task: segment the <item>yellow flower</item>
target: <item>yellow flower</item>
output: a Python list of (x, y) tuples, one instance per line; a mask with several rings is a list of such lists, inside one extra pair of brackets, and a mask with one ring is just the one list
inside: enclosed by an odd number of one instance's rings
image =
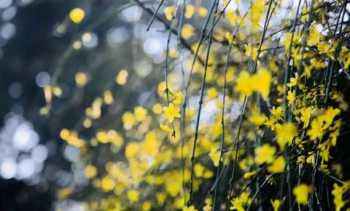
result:
[(147, 211), (151, 210), (152, 205), (151, 202), (147, 201), (143, 203), (142, 206), (142, 211)]
[(192, 204), (191, 206), (187, 206), (183, 207), (182, 211), (197, 211), (197, 210)]
[(271, 73), (265, 69), (260, 69), (255, 76), (255, 80), (252, 81), (257, 83), (253, 84), (255, 85), (255, 91), (256, 91), (261, 94), (264, 99), (268, 99), (267, 98), (270, 92), (271, 80), (272, 80)]
[(151, 156), (155, 156), (157, 155), (160, 144), (160, 143), (157, 137), (155, 132), (152, 131), (147, 133), (143, 143), (143, 149), (147, 155)]
[(292, 105), (294, 102), (296, 98), (296, 96), (295, 92), (291, 91), (288, 91), (287, 99), (289, 104)]
[(127, 192), (127, 196), (130, 202), (137, 202), (139, 199), (139, 192), (135, 190), (131, 190)]
[(69, 17), (72, 22), (76, 24), (78, 24), (82, 22), (85, 16), (85, 11), (83, 9), (79, 8), (76, 8), (72, 9), (69, 13)]
[(180, 109), (177, 107), (172, 103), (170, 103), (169, 106), (168, 106), (163, 109), (164, 111), (164, 115), (166, 119), (170, 122), (173, 122), (175, 118), (180, 118)]
[(335, 110), (333, 107), (329, 107), (324, 113), (313, 120), (311, 124), (311, 128), (309, 129), (307, 133), (309, 136), (311, 140), (321, 139), (323, 137), (324, 133), (325, 130), (331, 126), (334, 121), (334, 118), (340, 113), (340, 109), (336, 108)]
[(216, 89), (214, 88), (209, 88), (207, 92), (208, 98), (213, 99), (217, 97), (218, 95), (218, 93)]
[(299, 204), (306, 205), (308, 202), (310, 192), (311, 194), (311, 189), (308, 185), (304, 184), (301, 184), (293, 188), (293, 193), (296, 199), (296, 202)]
[(312, 113), (314, 109), (312, 108), (314, 107), (308, 107), (306, 108), (302, 108), (300, 112), (301, 114), (301, 120), (304, 124), (304, 128), (307, 128), (309, 125)]
[(282, 203), (282, 201), (278, 199), (274, 199), (276, 200), (271, 200), (272, 208), (273, 206), (273, 211), (278, 211)]
[(245, 52), (246, 56), (250, 57), (252, 60), (256, 60), (257, 56), (257, 48), (251, 44), (247, 44), (249, 45), (245, 46)]
[[(238, 18), (241, 18), (237, 15), (236, 14), (234, 10), (230, 9), (229, 8), (226, 12), (225, 16), (229, 23), (233, 25), (237, 25), (235, 24), (239, 23), (240, 19)], [(230, 35), (231, 37), (233, 36), (231, 35)]]
[(252, 110), (248, 119), (248, 121), (257, 126), (259, 126), (263, 124), (264, 124), (267, 119), (267, 118), (264, 114), (260, 113), (257, 107), (254, 107)]
[(135, 125), (136, 121), (134, 115), (130, 112), (125, 112), (122, 117), (123, 125), (124, 129), (128, 130), (132, 128)]
[(126, 147), (125, 151), (125, 155), (129, 160), (136, 157), (137, 154), (140, 149), (139, 145), (136, 143), (129, 143)]
[(176, 48), (170, 48), (169, 51), (169, 57), (172, 58), (177, 58), (178, 56), (178, 52)]
[(77, 86), (79, 87), (83, 87), (87, 84), (88, 80), (88, 77), (86, 73), (82, 72), (77, 72), (75, 75), (75, 81)]
[(103, 99), (105, 104), (108, 105), (112, 104), (114, 100), (112, 92), (110, 90), (106, 90), (103, 94)]
[(255, 0), (252, 4), (251, 9), (249, 13), (250, 15), (250, 19), (252, 26), (253, 30), (258, 30), (260, 26), (260, 21), (263, 15), (264, 10), (265, 6), (265, 1), (263, 0)]
[(192, 17), (195, 11), (195, 7), (193, 5), (189, 4), (187, 6), (186, 4), (185, 12), (185, 16), (184, 14), (185, 18), (186, 18), (188, 19)]
[(336, 211), (340, 211), (342, 208), (343, 206), (344, 208), (345, 203), (343, 199), (343, 195), (345, 192), (346, 191), (345, 186), (339, 186), (338, 184), (334, 184), (333, 187), (332, 194), (334, 198), (333, 200), (336, 210)]
[(161, 104), (157, 103), (153, 105), (152, 110), (155, 114), (161, 114), (163, 108), (162, 108)]
[(238, 77), (237, 82), (235, 87), (236, 91), (241, 93), (245, 95), (245, 96), (249, 96), (251, 95), (253, 91), (253, 87), (251, 82), (251, 78), (250, 74), (246, 71), (241, 71)]
[(142, 121), (146, 118), (147, 114), (147, 110), (141, 106), (138, 106), (134, 108), (134, 115), (136, 120), (138, 121)]
[(101, 182), (101, 189), (106, 192), (108, 192), (112, 190), (113, 190), (114, 186), (115, 188), (115, 184), (113, 180), (113, 179), (108, 176), (107, 176), (103, 177), (103, 178)]
[(321, 117), (324, 123), (324, 128), (328, 128), (333, 122), (334, 118), (340, 113), (340, 109), (336, 108), (334, 109), (333, 107), (329, 107), (324, 113)]
[(269, 144), (265, 144), (255, 149), (255, 162), (260, 165), (260, 164), (267, 163), (271, 163), (273, 161), (276, 150), (275, 147), (269, 145)]
[(245, 205), (250, 204), (251, 200), (249, 197), (249, 193), (245, 191), (241, 193), (239, 197), (233, 198), (231, 201), (232, 207), (231, 205), (230, 210), (244, 211), (245, 210), (244, 207)]
[(249, 179), (256, 175), (257, 172), (255, 171), (252, 171), (244, 173), (243, 178), (248, 180)]
[(206, 17), (208, 15), (208, 11), (207, 8), (203, 7), (197, 7), (197, 12), (200, 17)]
[(286, 144), (288, 144), (292, 143), (292, 141), (297, 134), (297, 129), (294, 123), (288, 122), (289, 123), (285, 123), (276, 127), (276, 132), (277, 142), (282, 150), (283, 150)]
[(272, 116), (276, 119), (277, 119), (277, 120), (281, 118), (283, 114), (283, 110), (282, 107), (273, 107), (271, 111)]
[(84, 173), (87, 178), (94, 178), (96, 176), (97, 172), (97, 170), (95, 166), (91, 165), (87, 165), (85, 168)]
[(284, 158), (283, 156), (279, 156), (278, 158), (274, 160), (272, 164), (268, 167), (268, 171), (271, 173), (282, 173), (284, 171), (286, 163)]
[(194, 33), (194, 29), (192, 25), (188, 24), (184, 24), (184, 25), (181, 31), (181, 37), (185, 39), (188, 39), (192, 37)]
[(209, 154), (210, 157), (214, 165), (214, 166), (218, 166), (219, 165), (220, 157), (220, 151), (217, 149), (212, 149)]
[(311, 124), (311, 128), (307, 131), (307, 133), (311, 140), (316, 140), (317, 138), (321, 139), (323, 135), (324, 131), (323, 133), (323, 123), (320, 118), (317, 118), (313, 120)]
[(320, 42), (322, 35), (321, 36), (320, 32), (318, 32), (314, 24), (310, 29), (309, 36), (307, 40), (309, 46), (310, 45), (316, 45)]
[(244, 206), (241, 200), (239, 199), (241, 198), (234, 198), (231, 203), (232, 203), (232, 207), (231, 205), (230, 210), (245, 211)]
[(120, 70), (115, 78), (115, 82), (119, 85), (122, 86), (126, 84), (128, 79), (128, 71), (124, 69), (122, 70)]
[(211, 198), (210, 200), (209, 198), (205, 200), (205, 206), (203, 207), (203, 211), (211, 211), (212, 209), (212, 203)]
[(165, 18), (169, 21), (171, 21), (175, 14), (176, 8), (175, 6), (169, 6), (165, 8), (164, 11)]
[(262, 95), (263, 99), (267, 99), (270, 91), (271, 81), (272, 80), (271, 73), (265, 69), (260, 69), (256, 74), (252, 75), (251, 76), (248, 72), (244, 71), (241, 72), (238, 77), (236, 86), (236, 90), (247, 96), (251, 95), (253, 91), (255, 91)]
[(182, 93), (181, 92), (177, 92), (175, 93), (174, 94), (174, 98), (172, 102), (175, 104), (173, 105), (178, 105), (182, 104), (182, 103), (184, 99), (184, 97)]

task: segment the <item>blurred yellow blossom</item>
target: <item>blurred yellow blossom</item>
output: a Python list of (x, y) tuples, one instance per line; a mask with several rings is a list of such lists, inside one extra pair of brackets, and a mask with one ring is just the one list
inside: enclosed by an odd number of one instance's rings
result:
[(86, 73), (82, 72), (77, 72), (75, 76), (75, 81), (78, 87), (83, 87), (87, 84), (88, 80), (88, 77)]
[(269, 163), (273, 162), (275, 153), (276, 151), (275, 147), (272, 146), (268, 144), (263, 144), (263, 145), (255, 149), (255, 162), (258, 164)]
[(72, 22), (76, 24), (78, 24), (82, 22), (85, 17), (85, 11), (81, 8), (76, 8), (72, 9), (69, 13), (69, 17)]
[(299, 204), (306, 205), (308, 202), (310, 192), (311, 194), (311, 189), (308, 185), (304, 184), (300, 184), (293, 188), (293, 193), (296, 199), (296, 202)]

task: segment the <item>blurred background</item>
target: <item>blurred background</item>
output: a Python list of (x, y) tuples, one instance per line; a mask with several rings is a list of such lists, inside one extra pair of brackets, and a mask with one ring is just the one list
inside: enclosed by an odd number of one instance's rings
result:
[[(160, 64), (164, 61), (164, 49), (167, 35), (161, 25), (155, 22), (150, 32), (144, 33), (147, 23), (142, 10), (129, 1), (117, 0), (93, 0), (77, 1), (55, 0), (0, 0), (0, 147), (0, 210), (51, 210), (58, 207), (70, 210), (79, 210), (79, 205), (73, 201), (66, 204), (55, 204), (58, 189), (77, 183), (84, 183), (83, 170), (79, 160), (79, 151), (75, 148), (65, 144), (58, 138), (62, 127), (73, 128), (81, 127), (79, 123), (89, 124), (89, 120), (83, 121), (84, 111), (95, 99), (107, 90), (116, 94), (116, 105), (111, 108), (102, 108), (102, 112), (109, 113), (108, 118), (99, 118), (99, 127), (117, 127), (121, 124), (116, 117), (122, 111), (133, 108), (133, 105), (152, 103), (154, 87), (161, 78)], [(54, 91), (60, 97), (52, 103), (51, 107), (47, 109), (43, 88), (49, 84), (57, 84), (61, 89)], [(84, 21), (74, 20), (74, 14), (69, 14), (76, 8), (80, 9), (75, 17), (83, 15)], [(76, 86), (80, 83), (89, 83), (89, 87)], [(119, 74), (119, 79), (113, 80)]]

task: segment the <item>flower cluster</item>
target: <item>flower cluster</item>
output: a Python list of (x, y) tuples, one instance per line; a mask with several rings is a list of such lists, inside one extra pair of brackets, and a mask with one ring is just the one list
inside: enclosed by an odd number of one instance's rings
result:
[[(334, 170), (337, 163), (332, 161), (332, 150), (337, 146), (338, 138), (342, 131), (342, 115), (348, 107), (342, 95), (337, 89), (337, 81), (346, 77), (350, 64), (348, 43), (341, 34), (345, 33), (344, 16), (347, 6), (339, 1), (300, 0), (287, 2), (258, 0), (246, 1), (211, 0), (208, 5), (201, 1), (194, 1), (185, 5), (164, 1), (157, 2), (160, 9), (152, 15), (168, 29), (169, 37), (178, 41), (179, 48), (167, 45), (164, 55), (167, 59), (165, 78), (154, 88), (154, 100), (120, 112), (118, 129), (100, 128), (95, 122), (103, 116), (103, 108), (116, 106), (112, 91), (106, 90), (86, 108), (82, 124), (90, 133), (79, 134), (78, 130), (61, 129), (60, 138), (69, 144), (80, 149), (85, 165), (85, 174), (94, 193), (104, 192), (104, 197), (97, 199), (90, 197), (85, 201), (90, 210), (231, 210), (257, 210), (261, 208), (280, 210), (308, 208), (328, 210), (330, 205), (337, 211), (349, 205), (349, 182), (343, 181), (341, 171)], [(82, 72), (78, 72), (75, 78), (77, 87), (83, 88), (92, 80)], [(118, 86), (127, 86), (128, 70), (121, 70), (117, 75), (115, 81)], [(60, 97), (54, 85), (43, 89), (49, 105), (54, 95)], [(83, 12), (75, 10), (70, 13), (71, 20), (77, 24), (85, 17)], [(112, 151), (114, 156), (108, 157), (100, 153), (98, 157), (92, 156), (96, 150), (100, 152)], [(140, 1), (136, 1), (140, 6), (150, 10)]]

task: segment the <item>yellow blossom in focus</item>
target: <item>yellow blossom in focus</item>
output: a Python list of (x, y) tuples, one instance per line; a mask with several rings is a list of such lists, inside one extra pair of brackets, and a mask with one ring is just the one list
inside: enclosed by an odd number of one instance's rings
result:
[(164, 117), (170, 122), (173, 122), (175, 118), (180, 118), (181, 114), (180, 116), (180, 109), (177, 107), (172, 103), (170, 103), (169, 106), (168, 106), (163, 109), (164, 113)]

